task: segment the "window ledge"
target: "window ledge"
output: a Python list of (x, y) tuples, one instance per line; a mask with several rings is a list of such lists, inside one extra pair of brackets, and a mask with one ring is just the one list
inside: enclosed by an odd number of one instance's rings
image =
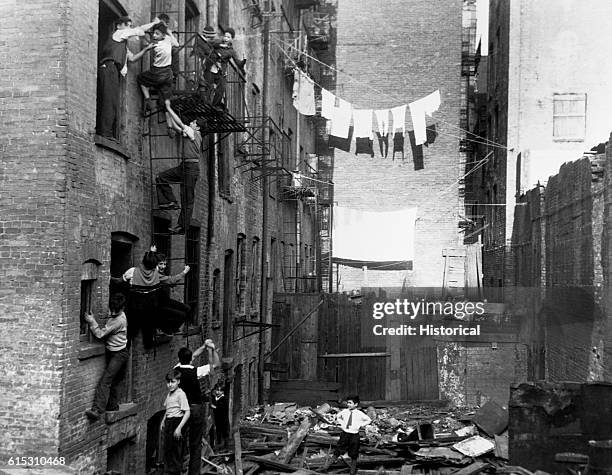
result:
[(137, 404), (133, 403), (124, 403), (119, 405), (119, 411), (106, 411), (105, 416), (106, 424), (110, 425), (128, 417), (137, 415), (138, 409)]
[(98, 343), (81, 343), (78, 354), (78, 358), (80, 361), (95, 357), (101, 356), (105, 354), (105, 348), (104, 344)]
[(127, 149), (123, 145), (116, 141), (96, 134), (94, 136), (94, 143), (99, 146), (113, 151), (117, 153), (126, 159), (130, 159), (131, 157)]
[(553, 142), (583, 142), (585, 141), (584, 138), (553, 138)]

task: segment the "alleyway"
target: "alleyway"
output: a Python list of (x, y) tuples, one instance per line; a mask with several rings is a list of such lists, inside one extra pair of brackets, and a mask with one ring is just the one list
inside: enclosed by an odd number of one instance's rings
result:
[(610, 58), (612, 2), (607, 0), (223, 0), (0, 0), (0, 166), (0, 474), (151, 475), (261, 475), (288, 474), (409, 475), (612, 475), (612, 62)]

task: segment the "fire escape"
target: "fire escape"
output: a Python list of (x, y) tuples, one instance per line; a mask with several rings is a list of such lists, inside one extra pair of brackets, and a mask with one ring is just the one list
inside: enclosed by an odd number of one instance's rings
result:
[[(169, 229), (180, 211), (164, 209), (159, 204), (157, 198), (159, 184), (155, 180), (161, 171), (178, 166), (185, 167), (183, 151), (189, 139), (179, 133), (175, 135), (169, 130), (164, 112), (159, 108), (145, 115), (144, 134), (146, 138), (145, 154), (149, 156), (149, 168), (151, 188), (151, 208), (152, 242), (156, 244), (158, 251), (166, 255), (171, 273), (175, 274), (182, 270), (184, 264), (190, 266), (190, 271), (172, 292), (180, 295), (182, 286), (183, 302), (192, 308), (186, 323), (198, 321), (196, 313), (198, 306), (200, 263), (200, 224), (192, 217), (189, 223), (185, 223), (184, 232)], [(208, 154), (208, 161), (213, 157), (216, 144), (231, 134), (246, 131), (245, 118), (244, 73), (232, 62), (227, 64), (224, 100), (222, 106), (212, 106), (209, 95), (202, 94), (202, 83), (206, 56), (202, 47), (205, 39), (195, 31), (176, 31), (180, 46), (173, 53), (173, 66), (178, 62), (179, 67), (175, 79), (172, 107), (186, 125), (196, 120), (200, 128), (204, 155)], [(186, 209), (186, 184), (184, 179), (170, 183), (176, 196), (180, 196), (180, 210)], [(176, 11), (159, 8), (154, 14), (165, 13), (174, 19), (185, 13), (177, 7)], [(153, 99), (157, 91), (151, 90)], [(197, 201), (192, 205), (197, 211)], [(207, 161), (201, 159), (200, 166)], [(172, 4), (184, 4), (179, 1)]]

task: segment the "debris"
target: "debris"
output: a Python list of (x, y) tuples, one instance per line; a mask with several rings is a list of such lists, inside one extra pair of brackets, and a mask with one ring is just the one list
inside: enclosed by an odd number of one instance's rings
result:
[(453, 473), (453, 475), (474, 475), (479, 473), (490, 467), (490, 464), (485, 462), (474, 462), (468, 466), (461, 469)]
[(241, 456), (242, 456), (241, 449), (242, 451), (240, 433), (237, 429), (234, 433), (234, 451), (235, 475), (243, 475), (243, 469)]
[(486, 404), (481, 407), (472, 418), (473, 422), (488, 435), (491, 437), (502, 433), (508, 426), (508, 410), (498, 404), (493, 400), (489, 400)]
[(453, 431), (455, 435), (460, 437), (467, 436), (477, 435), (478, 433), (477, 427), (473, 425), (470, 425)]
[(506, 433), (501, 435), (495, 435), (495, 456), (502, 459), (507, 460), (509, 459), (509, 451), (508, 447), (509, 445), (508, 438), (508, 434)]
[(443, 463), (450, 463), (461, 466), (469, 463), (470, 459), (448, 447), (422, 447), (414, 454), (418, 460), (427, 461), (431, 462), (435, 461)]
[(478, 457), (494, 449), (495, 448), (495, 444), (488, 440), (480, 436), (473, 436), (455, 444), (451, 447), (456, 450), (467, 456), (472, 457)]
[(281, 462), (285, 463), (289, 463), (298, 449), (300, 445), (304, 439), (308, 434), (309, 429), (311, 428), (312, 424), (311, 420), (309, 418), (305, 418), (300, 424), (297, 430), (289, 439), (286, 445), (280, 452), (278, 458)]

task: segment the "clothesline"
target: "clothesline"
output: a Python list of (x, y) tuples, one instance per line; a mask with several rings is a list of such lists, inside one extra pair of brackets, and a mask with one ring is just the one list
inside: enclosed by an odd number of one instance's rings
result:
[[(371, 89), (381, 95), (383, 95), (399, 102), (404, 102), (404, 100), (379, 90), (365, 82), (354, 78), (354, 77), (342, 70), (329, 65), (310, 55), (296, 48), (292, 44), (277, 38), (273, 39), (281, 45), (278, 45), (285, 55), (295, 64), (295, 63), (286, 52), (282, 45), (283, 44), (289, 48), (294, 50), (325, 67), (333, 71), (343, 74), (353, 81)], [(498, 143), (455, 125), (437, 117), (436, 120), (460, 131), (480, 139), (485, 142), (479, 142), (472, 139), (465, 139), (477, 143), (482, 143), (491, 146), (495, 146), (507, 150), (507, 146)]]
[[(507, 150), (507, 147), (498, 145), (493, 145), (493, 143), (484, 142), (472, 139), (464, 139), (471, 142), (489, 146), (496, 146)], [(436, 130), (437, 133), (462, 140), (465, 138), (457, 136), (441, 130)], [(297, 64), (294, 59), (289, 56), (283, 48), (280, 49), (290, 62), (293, 63), (294, 67), (299, 68)], [(321, 89), (325, 89), (323, 86), (310, 78), (313, 84), (318, 85)], [(441, 121), (445, 123), (447, 122)], [(462, 130), (464, 129), (459, 129)]]

